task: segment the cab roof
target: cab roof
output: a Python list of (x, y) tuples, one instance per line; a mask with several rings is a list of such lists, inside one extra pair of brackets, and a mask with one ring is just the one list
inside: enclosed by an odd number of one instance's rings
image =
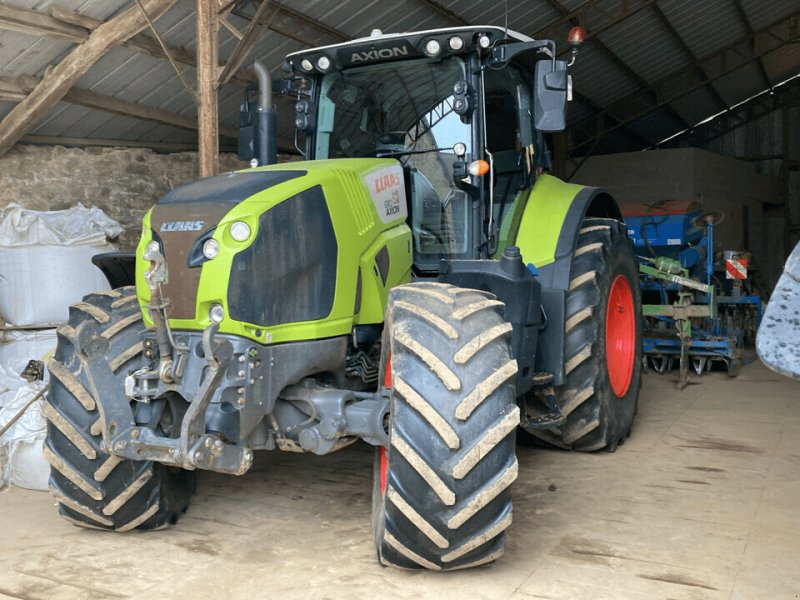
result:
[[(479, 48), (486, 50), (501, 41), (514, 42), (529, 42), (534, 40), (521, 33), (495, 26), (469, 26), (463, 27), (443, 28), (413, 32), (383, 34), (380, 30), (373, 30), (372, 35), (342, 43), (313, 48), (289, 54), (285, 59), (291, 70), (307, 74), (316, 74), (370, 64), (413, 58), (440, 57), (458, 54), (468, 54)], [(479, 46), (480, 39), (487, 46)], [(438, 48), (436, 52), (431, 51)]]

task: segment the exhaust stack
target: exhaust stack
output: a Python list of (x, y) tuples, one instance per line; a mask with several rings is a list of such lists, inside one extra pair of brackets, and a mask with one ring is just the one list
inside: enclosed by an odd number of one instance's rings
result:
[(258, 79), (259, 91), (257, 110), (257, 122), (254, 143), (255, 157), (260, 165), (276, 164), (277, 160), (277, 116), (272, 107), (272, 82), (267, 68), (259, 61), (255, 61), (254, 68)]

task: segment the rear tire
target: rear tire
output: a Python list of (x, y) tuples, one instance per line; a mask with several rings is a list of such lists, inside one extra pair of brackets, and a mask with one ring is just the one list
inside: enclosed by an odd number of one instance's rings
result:
[(391, 290), (385, 325), (382, 366), (383, 382), (391, 391), (390, 447), (377, 449), (373, 493), (373, 534), (381, 563), (407, 569), (453, 570), (485, 564), (501, 556), (504, 546), (504, 532), (511, 522), (512, 511), (509, 487), (517, 475), (518, 467), (514, 447), (520, 411), (515, 403), (514, 378), (518, 367), (511, 356), (509, 341), (511, 327), (500, 314), (503, 305), (491, 295), (444, 284), (419, 283), (400, 286)]
[[(50, 490), (59, 503), (59, 512), (63, 518), (78, 526), (117, 531), (160, 528), (176, 522), (180, 514), (185, 511), (194, 488), (194, 474), (188, 471), (168, 468), (158, 463), (121, 459), (108, 453), (102, 437), (97, 404), (110, 394), (124, 394), (124, 381), (129, 369), (140, 365), (136, 361), (142, 353), (141, 334), (145, 329), (133, 287), (127, 287), (101, 294), (93, 294), (71, 307), (69, 321), (58, 329), (58, 345), (54, 358), (50, 360), (51, 388), (43, 411), (48, 421), (45, 455), (51, 465)], [(74, 341), (79, 327), (93, 327), (96, 334), (105, 336), (110, 344), (106, 358), (117, 378), (118, 388), (95, 391), (86, 362), (79, 353)]]
[(572, 262), (570, 284), (566, 299), (565, 332), (565, 383), (556, 390), (559, 407), (568, 420), (558, 428), (528, 431), (534, 438), (549, 445), (578, 451), (615, 450), (630, 434), (636, 410), (641, 381), (642, 349), (641, 298), (637, 266), (623, 223), (612, 219), (586, 218), (583, 222)]

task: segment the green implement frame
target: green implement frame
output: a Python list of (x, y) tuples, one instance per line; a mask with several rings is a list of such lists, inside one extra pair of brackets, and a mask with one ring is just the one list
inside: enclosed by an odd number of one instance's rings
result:
[[(676, 301), (671, 304), (644, 304), (641, 311), (645, 317), (668, 317), (673, 320), (681, 343), (679, 389), (683, 389), (687, 385), (689, 365), (688, 354), (692, 338), (691, 318), (715, 318), (717, 312), (716, 299), (713, 285), (702, 283), (688, 277), (688, 270), (681, 267), (679, 262), (665, 257), (661, 257), (653, 259), (647, 259), (650, 264), (639, 264), (640, 273), (653, 278), (678, 284), (679, 288)], [(694, 290), (707, 294), (708, 304), (693, 304), (693, 292), (687, 290)]]

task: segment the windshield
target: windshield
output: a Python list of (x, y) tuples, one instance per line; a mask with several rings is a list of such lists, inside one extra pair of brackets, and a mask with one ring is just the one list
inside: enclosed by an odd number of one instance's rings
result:
[[(467, 149), (467, 161), (471, 154), (471, 128), (453, 110), (453, 84), (465, 77), (464, 65), (460, 58), (453, 57), (439, 61), (421, 60), (374, 65), (326, 75), (322, 81), (316, 132), (315, 159), (369, 157), (391, 153), (400, 159), (408, 172), (411, 224), (415, 242), (415, 262), (421, 270), (436, 271), (441, 257), (459, 258), (468, 255), (468, 197), (453, 184), (454, 143), (464, 143)], [(416, 154), (400, 155), (404, 151), (424, 152)]]

